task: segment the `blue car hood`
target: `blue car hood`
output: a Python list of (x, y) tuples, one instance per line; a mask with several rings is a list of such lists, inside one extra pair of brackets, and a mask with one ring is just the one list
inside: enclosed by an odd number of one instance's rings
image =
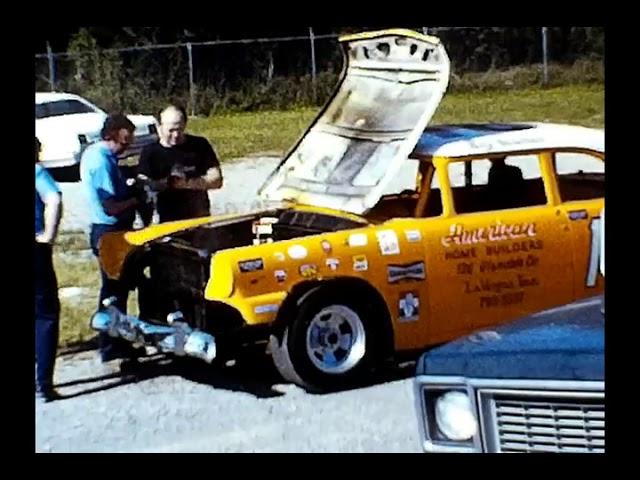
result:
[(418, 374), (457, 376), (476, 378), (530, 379), (604, 381), (604, 316), (602, 312), (603, 298), (599, 296), (567, 305), (523, 318), (495, 329), (478, 332), (429, 351), (422, 356), (418, 365)]

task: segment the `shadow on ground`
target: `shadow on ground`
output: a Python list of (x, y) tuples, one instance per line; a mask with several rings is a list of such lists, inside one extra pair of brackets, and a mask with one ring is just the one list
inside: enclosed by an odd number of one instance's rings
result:
[[(271, 398), (285, 395), (288, 387), (273, 365), (270, 357), (266, 355), (262, 349), (247, 349), (230, 365), (209, 365), (195, 359), (170, 357), (159, 355), (147, 357), (132, 365), (125, 364), (119, 369), (115, 368), (110, 371), (100, 365), (100, 374), (71, 380), (56, 384), (66, 399), (94, 393), (135, 383), (140, 383), (144, 389), (162, 388), (158, 386), (149, 386), (143, 382), (150, 379), (173, 376), (178, 376), (190, 381), (224, 390), (248, 393), (259, 398)], [(376, 374), (367, 379), (341, 391), (364, 388), (379, 384), (410, 378), (415, 373), (415, 362), (408, 359), (402, 363), (389, 365)], [(73, 387), (74, 393), (66, 395), (64, 390)], [(74, 353), (82, 351), (79, 346)], [(334, 391), (325, 394), (338, 393)]]

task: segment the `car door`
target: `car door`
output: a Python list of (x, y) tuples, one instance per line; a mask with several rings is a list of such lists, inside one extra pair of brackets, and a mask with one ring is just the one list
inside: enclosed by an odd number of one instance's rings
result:
[(572, 282), (576, 299), (592, 296), (601, 293), (604, 287), (604, 278), (600, 273), (601, 237), (600, 232), (603, 227), (602, 211), (604, 207), (604, 160), (594, 153), (574, 152), (568, 151), (554, 153), (554, 174), (557, 182), (560, 208), (567, 221), (572, 240), (571, 253), (575, 267)]
[[(495, 159), (474, 159), (463, 161), (437, 161), (438, 177), (443, 186), (444, 215), (430, 230), (430, 241), (426, 246), (428, 289), (432, 317), (437, 326), (431, 334), (441, 340), (479, 328), (501, 323), (529, 313), (567, 302), (572, 298), (573, 260), (569, 252), (573, 245), (567, 218), (548, 200), (539, 157), (535, 155), (513, 155), (507, 157), (505, 164), (514, 176), (514, 188), (508, 189), (502, 197), (493, 195), (489, 183), (489, 171)], [(471, 176), (467, 165), (465, 176), (465, 165), (471, 162)], [(517, 175), (516, 169), (522, 173), (521, 180)]]

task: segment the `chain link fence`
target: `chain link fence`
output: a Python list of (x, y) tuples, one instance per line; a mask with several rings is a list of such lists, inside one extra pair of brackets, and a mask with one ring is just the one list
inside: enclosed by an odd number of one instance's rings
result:
[[(169, 100), (177, 101), (189, 106), (192, 114), (208, 114), (219, 111), (273, 109), (323, 104), (333, 90), (342, 66), (342, 58), (337, 33), (318, 34), (310, 26), (302, 35), (276, 38), (258, 38), (100, 49), (89, 35), (78, 34), (66, 52), (48, 52), (35, 55), (36, 91), (71, 91), (90, 98), (107, 110), (118, 109), (147, 113), (154, 111)], [(598, 27), (573, 27), (569, 34), (554, 27), (417, 27), (413, 30), (438, 36), (445, 44), (452, 62), (452, 89), (493, 87), (486, 73), (518, 66), (511, 81), (508, 77), (495, 77), (498, 86), (520, 81), (543, 85), (562, 80), (557, 65), (575, 65), (576, 61), (592, 62), (575, 74), (578, 81), (600, 80), (603, 76), (604, 36), (603, 29)]]

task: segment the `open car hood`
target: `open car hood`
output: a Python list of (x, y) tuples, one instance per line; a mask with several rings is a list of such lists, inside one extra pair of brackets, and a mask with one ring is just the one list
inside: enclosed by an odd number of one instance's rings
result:
[(333, 95), (306, 132), (269, 177), (258, 192), (264, 200), (275, 201), (289, 200), (293, 202), (337, 209), (358, 214), (364, 213), (377, 203), (386, 186), (406, 161), (437, 108), (448, 85), (450, 69), (448, 56), (439, 39), (409, 30), (394, 29), (340, 37), (345, 62), (341, 78)]

